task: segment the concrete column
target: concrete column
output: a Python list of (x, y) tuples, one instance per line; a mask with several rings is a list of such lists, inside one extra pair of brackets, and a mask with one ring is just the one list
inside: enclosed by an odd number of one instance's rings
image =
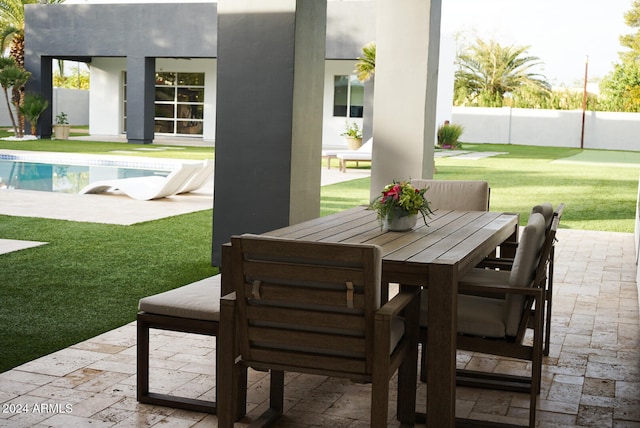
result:
[(441, 6), (441, 0), (405, 0), (400, 2), (392, 0), (377, 0), (377, 43), (373, 130), (374, 140), (371, 185), (371, 198), (378, 196), (383, 186), (395, 180), (414, 178), (432, 178), (434, 170), (433, 158), (434, 146)]
[(322, 114), (326, 29), (326, 0), (220, 0), (218, 4), (218, 62), (214, 216), (212, 264), (219, 267), (221, 247), (234, 234), (263, 232), (319, 216)]
[(155, 109), (154, 103), (155, 97), (155, 58), (149, 57), (127, 57), (127, 137), (129, 143), (140, 144), (149, 144), (153, 143), (155, 125), (154, 121)]

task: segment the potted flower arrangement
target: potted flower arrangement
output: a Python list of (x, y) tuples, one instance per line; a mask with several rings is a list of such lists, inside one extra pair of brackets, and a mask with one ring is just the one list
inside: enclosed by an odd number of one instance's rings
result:
[(421, 214), (425, 225), (427, 225), (427, 219), (432, 212), (429, 206), (429, 202), (425, 197), (425, 193), (427, 189), (417, 189), (408, 181), (402, 181), (398, 182), (394, 182), (385, 186), (379, 196), (371, 202), (370, 209), (376, 210), (382, 226), (386, 226), (388, 230), (397, 231), (404, 231), (412, 229), (415, 225), (417, 221), (417, 213)]
[(66, 140), (69, 138), (70, 129), (70, 125), (67, 118), (67, 113), (62, 112), (56, 116), (56, 123), (53, 127), (55, 135), (55, 139)]
[(350, 150), (356, 150), (361, 147), (363, 135), (361, 130), (356, 122), (351, 122), (345, 121), (345, 131), (340, 135), (346, 137), (348, 146)]

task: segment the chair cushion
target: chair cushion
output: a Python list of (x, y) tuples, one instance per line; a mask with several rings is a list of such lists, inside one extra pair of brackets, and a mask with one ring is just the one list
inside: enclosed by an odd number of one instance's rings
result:
[(168, 291), (144, 298), (139, 301), (138, 310), (149, 313), (191, 319), (196, 319), (210, 321), (219, 321), (220, 309), (220, 284), (221, 276), (217, 275), (212, 277)]
[(411, 182), (415, 187), (421, 189), (428, 188), (425, 195), (430, 204), (430, 209), (464, 210), (487, 211), (489, 204), (489, 184), (485, 181), (444, 180), (413, 179)]
[[(506, 304), (504, 299), (498, 299), (465, 295), (458, 295), (457, 325), (457, 330), (459, 334), (465, 334), (486, 337), (504, 338), (506, 334), (506, 326), (504, 320), (505, 306)], [(428, 293), (421, 293), (420, 322), (421, 327), (426, 327), (428, 323)]]
[(531, 213), (539, 213), (543, 215), (545, 220), (546, 227), (547, 229), (550, 227), (554, 212), (552, 204), (548, 202), (540, 204), (533, 207)]
[[(533, 213), (530, 217), (527, 225), (523, 231), (516, 252), (512, 268), (509, 278), (509, 285), (519, 287), (528, 287), (532, 285), (539, 262), (541, 250), (544, 244), (546, 233), (545, 221), (543, 215), (539, 213)], [(505, 317), (506, 327), (506, 334), (514, 337), (517, 333), (522, 314), (524, 307), (525, 297), (521, 295), (507, 294), (506, 299), (506, 312)]]
[(530, 286), (531, 282), (534, 278), (535, 271), (539, 261), (540, 252), (543, 246), (545, 238), (545, 221), (543, 215), (539, 213), (533, 213), (530, 217), (527, 225), (523, 231), (515, 255), (509, 281), (509, 285), (523, 287)]
[(459, 295), (458, 302), (458, 313), (457, 317), (458, 327), (458, 333), (486, 337), (503, 338), (507, 333), (503, 315), (505, 311), (506, 300), (502, 299), (498, 299), (464, 295)]

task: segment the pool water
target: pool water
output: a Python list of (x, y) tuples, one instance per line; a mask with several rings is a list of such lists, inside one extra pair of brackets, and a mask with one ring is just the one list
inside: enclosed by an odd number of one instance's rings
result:
[(47, 154), (21, 155), (9, 155), (0, 153), (0, 190), (7, 189), (16, 189), (68, 193), (77, 193), (90, 183), (100, 180), (160, 175), (167, 176), (176, 166), (175, 160), (105, 156), (94, 156), (70, 154), (63, 156)]

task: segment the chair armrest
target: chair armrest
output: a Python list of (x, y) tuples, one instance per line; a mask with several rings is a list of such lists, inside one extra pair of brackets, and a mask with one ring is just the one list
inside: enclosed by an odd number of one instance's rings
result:
[(399, 292), (396, 296), (381, 307), (376, 313), (376, 317), (380, 316), (386, 318), (391, 318), (396, 316), (410, 304), (413, 300), (418, 298), (420, 293), (420, 288), (415, 287), (415, 289), (407, 290), (403, 290)]
[(512, 269), (513, 262), (514, 258), (493, 258), (487, 257), (480, 262), (476, 267), (479, 268), (487, 268), (494, 269), (507, 270), (507, 271)]
[(542, 299), (543, 293), (543, 289), (536, 287), (514, 287), (506, 285), (492, 285), (488, 286), (486, 285), (478, 286), (466, 284), (460, 284), (459, 288), (459, 292), (463, 294), (476, 292), (481, 292), (487, 295), (496, 294), (494, 295), (503, 296), (506, 294), (513, 294), (531, 296), (537, 299)]

